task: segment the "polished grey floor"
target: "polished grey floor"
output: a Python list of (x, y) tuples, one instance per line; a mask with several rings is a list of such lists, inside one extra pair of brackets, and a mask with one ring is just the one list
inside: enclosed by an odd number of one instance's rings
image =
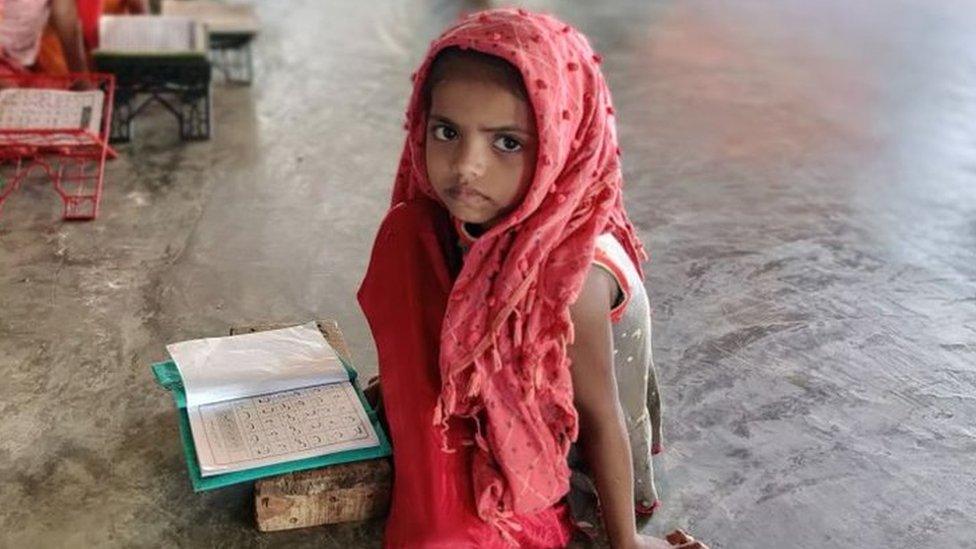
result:
[[(654, 308), (654, 345), (666, 406), (667, 452), (657, 461), (665, 507), (645, 528), (648, 533), (683, 525), (720, 548), (976, 547), (976, 5), (963, 2), (798, 0), (576, 2), (525, 2), (525, 6), (554, 11), (583, 30), (606, 57), (605, 70), (617, 103), (630, 212), (653, 256), (647, 282)], [(410, 0), (366, 2), (274, 1), (257, 6), (266, 27), (256, 47), (257, 82), (250, 88), (216, 86), (216, 135), (207, 143), (182, 145), (171, 122), (159, 113), (139, 123), (137, 138), (109, 168), (102, 216), (95, 222), (62, 224), (55, 194), (39, 184), (19, 190), (0, 217), (0, 547), (158, 546), (379, 546), (381, 522), (262, 535), (252, 527), (246, 486), (194, 495), (186, 479), (171, 401), (151, 380), (148, 367), (172, 340), (225, 333), (230, 324), (336, 318), (344, 327), (361, 370), (375, 372), (375, 353), (354, 297), (387, 198), (403, 136), (400, 127), (412, 70), (429, 40), (459, 12), (485, 3)]]

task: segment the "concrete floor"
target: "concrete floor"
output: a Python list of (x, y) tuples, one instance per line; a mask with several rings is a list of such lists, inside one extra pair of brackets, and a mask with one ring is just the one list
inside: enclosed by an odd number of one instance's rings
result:
[[(665, 507), (646, 528), (649, 533), (684, 525), (719, 548), (976, 547), (976, 57), (976, 6), (962, 2), (798, 0), (576, 2), (525, 2), (526, 6), (553, 10), (586, 32), (606, 58), (605, 68), (619, 111), (629, 210), (653, 256), (647, 283), (654, 307), (654, 345), (665, 398), (668, 451), (657, 461)], [(62, 224), (55, 194), (42, 185), (23, 187), (5, 206), (0, 223), (0, 546), (291, 546), (344, 547), (379, 546), (381, 522), (262, 535), (252, 527), (248, 486), (194, 495), (186, 477), (171, 399), (151, 382), (149, 363), (165, 358), (165, 342), (223, 333), (232, 324), (335, 318), (343, 325), (362, 372), (375, 372), (375, 351), (354, 297), (388, 193), (400, 148), (409, 74), (431, 37), (471, 3), (415, 0), (323, 3), (317, 0), (278, 0), (257, 6), (266, 26), (256, 49), (257, 79), (253, 88), (215, 87), (216, 133), (208, 143), (182, 145), (171, 122), (160, 114), (139, 123), (137, 138), (108, 169), (102, 216), (95, 222)]]

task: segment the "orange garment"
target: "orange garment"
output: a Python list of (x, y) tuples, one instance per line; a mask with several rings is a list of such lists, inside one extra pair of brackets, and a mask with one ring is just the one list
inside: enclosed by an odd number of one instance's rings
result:
[(70, 72), (68, 68), (66, 58), (61, 43), (60, 39), (50, 21), (45, 27), (41, 39), (41, 43), (36, 62), (32, 67), (34, 71), (54, 75), (66, 75)]
[[(84, 37), (86, 56), (90, 57), (92, 51), (98, 46), (98, 22), (101, 14), (118, 14), (125, 13), (126, 9), (125, 0), (77, 0), (78, 11)], [(48, 22), (42, 36), (40, 49), (34, 69), (38, 72), (56, 75), (65, 75), (69, 73), (66, 57), (59, 37), (52, 24)]]

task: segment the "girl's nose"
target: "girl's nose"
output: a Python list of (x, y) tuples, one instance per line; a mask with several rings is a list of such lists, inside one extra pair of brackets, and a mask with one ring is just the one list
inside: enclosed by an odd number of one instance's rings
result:
[(478, 180), (484, 175), (486, 168), (486, 161), (483, 153), (473, 144), (470, 143), (466, 144), (462, 144), (459, 148), (458, 156), (455, 163), (455, 173), (460, 183), (469, 183)]

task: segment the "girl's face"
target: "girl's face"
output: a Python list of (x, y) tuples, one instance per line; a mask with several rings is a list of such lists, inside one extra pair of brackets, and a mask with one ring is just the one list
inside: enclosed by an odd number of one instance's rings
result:
[(537, 147), (536, 130), (530, 104), (502, 85), (486, 79), (457, 78), (442, 80), (432, 88), (425, 149), (428, 176), (433, 188), (453, 216), (465, 222), (488, 228), (518, 206), (531, 184), (535, 169)]

